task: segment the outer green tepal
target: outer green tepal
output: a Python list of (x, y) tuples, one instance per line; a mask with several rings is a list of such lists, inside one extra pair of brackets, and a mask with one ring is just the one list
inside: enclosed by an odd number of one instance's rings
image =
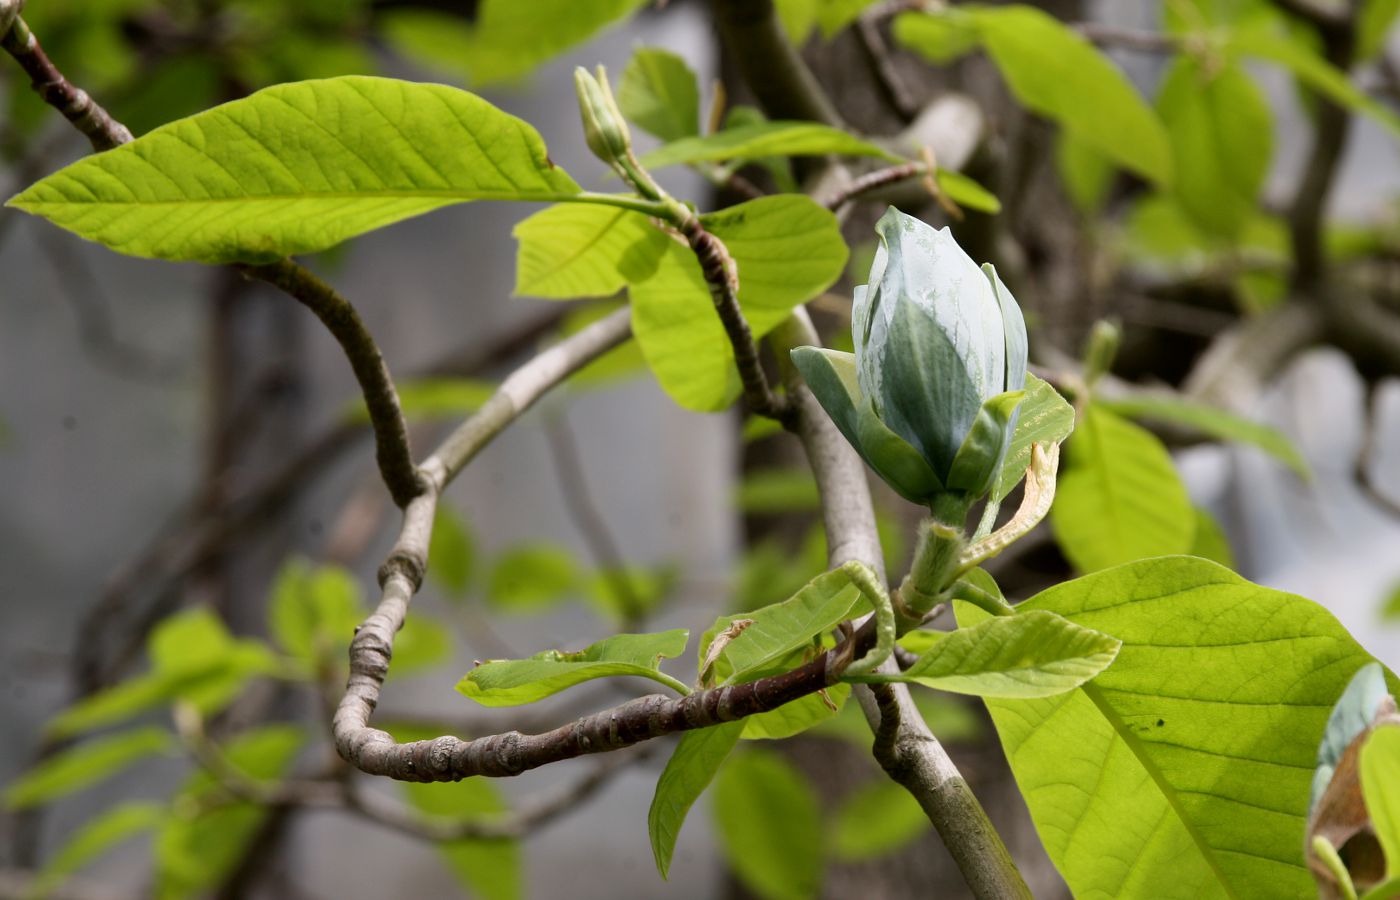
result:
[(979, 267), (956, 243), (947, 228), (938, 230), (891, 207), (877, 224), (880, 243), (867, 284), (855, 289), (853, 313), (854, 355), (812, 347), (796, 348), (791, 357), (820, 402), (866, 462), (904, 498), (928, 505), (938, 493), (955, 492), (976, 498), (986, 493), (996, 479), (1012, 435), (1026, 377), (1027, 340), (1024, 321), (1015, 300), (989, 264)]

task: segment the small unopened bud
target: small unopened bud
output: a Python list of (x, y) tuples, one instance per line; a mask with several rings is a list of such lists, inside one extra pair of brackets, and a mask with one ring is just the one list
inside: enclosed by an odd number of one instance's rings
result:
[(596, 78), (581, 67), (575, 69), (575, 84), (587, 145), (599, 159), (613, 166), (625, 164), (630, 154), (630, 132), (611, 92), (604, 67), (598, 66)]
[(1094, 325), (1087, 342), (1084, 367), (1084, 381), (1091, 386), (1103, 375), (1110, 371), (1117, 354), (1121, 338), (1121, 331), (1116, 323), (1108, 320), (1099, 320)]

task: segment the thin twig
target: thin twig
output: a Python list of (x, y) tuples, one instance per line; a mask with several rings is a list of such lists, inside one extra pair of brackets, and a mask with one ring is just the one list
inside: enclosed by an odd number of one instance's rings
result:
[(1081, 35), (1096, 45), (1117, 47), (1146, 53), (1157, 54), (1179, 52), (1182, 48), (1183, 40), (1175, 35), (1159, 32), (1147, 31), (1099, 22), (1082, 22), (1071, 26)]
[(402, 509), (422, 490), (412, 456), (406, 424), (392, 379), (379, 348), (352, 304), (308, 270), (287, 259), (264, 265), (239, 265), (238, 269), (247, 275), (276, 286), (312, 311), (338, 341), (348, 360), (363, 394), (375, 435), (377, 460), (382, 477), (396, 504)]
[(868, 57), (877, 81), (894, 109), (906, 122), (914, 119), (920, 111), (919, 104), (911, 95), (907, 86), (897, 70), (891, 57), (891, 52), (875, 17), (865, 14), (860, 16), (855, 24), (856, 32)]
[(924, 162), (909, 162), (869, 172), (854, 178), (837, 191), (823, 199), (823, 205), (830, 210), (836, 210), (867, 193), (913, 178), (925, 175), (929, 170)]

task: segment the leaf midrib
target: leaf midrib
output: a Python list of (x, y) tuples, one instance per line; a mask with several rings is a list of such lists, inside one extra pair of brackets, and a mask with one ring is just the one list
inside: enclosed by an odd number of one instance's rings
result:
[(394, 198), (416, 199), (423, 198), (442, 198), (462, 201), (485, 200), (501, 200), (567, 202), (596, 202), (581, 198), (578, 194), (554, 191), (488, 191), (424, 189), (402, 190), (374, 190), (359, 191), (311, 192), (300, 194), (251, 194), (238, 196), (160, 200), (28, 200), (16, 203), (17, 198), (8, 201), (6, 205), (26, 210), (54, 207), (134, 206), (142, 207), (184, 206), (193, 204), (206, 205), (260, 201), (344, 200)]

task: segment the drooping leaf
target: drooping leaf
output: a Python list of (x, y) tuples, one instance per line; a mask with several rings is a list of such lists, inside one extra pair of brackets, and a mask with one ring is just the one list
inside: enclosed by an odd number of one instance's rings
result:
[(928, 831), (931, 826), (929, 819), (912, 795), (901, 785), (889, 779), (878, 778), (861, 787), (844, 799), (836, 811), (831, 827), (831, 847), (837, 858), (846, 861), (860, 861), (879, 857), (898, 850)]
[(757, 159), (776, 156), (812, 156), (817, 155), (868, 156), (899, 162), (899, 157), (844, 130), (815, 123), (791, 121), (768, 121), (729, 128), (705, 136), (689, 137), (673, 141), (642, 156), (641, 162), (647, 169), (659, 169), (670, 165)]
[(873, 674), (853, 679), (865, 682), (912, 682), (940, 690), (989, 697), (1012, 698), (1038, 698), (1058, 695), (1084, 684), (1109, 667), (1117, 653), (1120, 641), (1108, 635), (1073, 623), (1045, 610), (1031, 610), (1014, 615), (995, 617), (955, 631), (941, 638), (909, 668), (898, 674)]
[(735, 747), (744, 728), (744, 721), (735, 721), (707, 728), (688, 731), (683, 734), (658, 781), (648, 815), (648, 830), (657, 869), (663, 879), (667, 878), (676, 843), (688, 811), (710, 783), (724, 761)]
[[(765, 335), (788, 316), (793, 307), (818, 295), (840, 276), (848, 253), (834, 215), (802, 195), (777, 195), (743, 203), (701, 218), (706, 228), (724, 242), (736, 265), (739, 283), (738, 301), (756, 339)], [(697, 411), (717, 411), (731, 404), (741, 390), (732, 350), (693, 252), (670, 241), (653, 277), (631, 287), (633, 332), (644, 357), (664, 389), (680, 406)]]
[(699, 131), (699, 91), (696, 76), (681, 56), (662, 49), (642, 47), (636, 50), (623, 73), (617, 89), (616, 102), (626, 118), (648, 132), (664, 141), (673, 141), (696, 135)]
[(728, 863), (746, 887), (765, 900), (808, 900), (817, 896), (822, 880), (824, 852), (817, 799), (805, 779), (782, 756), (752, 748), (728, 761), (716, 779), (713, 807), (719, 845)]
[[(437, 847), (443, 862), (464, 887), (484, 900), (517, 900), (525, 895), (522, 851), (518, 841), (506, 839), (466, 839), (438, 843)], [(509, 811), (509, 806), (489, 778), (473, 777), (458, 782), (410, 783), (403, 785), (407, 800), (415, 808), (431, 816), (456, 820), (467, 818), (490, 821)]]
[(641, 213), (601, 206), (561, 204), (544, 209), (516, 225), (512, 233), (519, 243), (515, 294), (555, 299), (611, 296), (630, 283), (642, 281), (653, 275), (670, 240)]
[(1030, 464), (1033, 443), (1056, 444), (1063, 442), (1075, 428), (1074, 408), (1049, 384), (1031, 373), (1027, 373), (1025, 386), (1026, 396), (1019, 406), (1016, 425), (999, 475), (991, 493), (992, 500), (997, 503), (1013, 490), (1023, 479)]
[(688, 637), (688, 630), (678, 629), (654, 634), (621, 634), (601, 640), (578, 652), (544, 651), (524, 660), (491, 660), (477, 666), (459, 682), (457, 689), (466, 696), (485, 706), (514, 706), (533, 702), (585, 681), (603, 677), (634, 676), (653, 679), (669, 687), (674, 684), (659, 672), (660, 659), (676, 657), (683, 653)]
[(429, 547), (429, 577), (442, 587), (450, 599), (460, 600), (470, 586), (473, 575), (476, 552), (475, 539), (466, 521), (449, 505), (440, 501), (435, 514)]
[(739, 683), (750, 674), (766, 668), (794, 651), (811, 644), (814, 638), (824, 634), (843, 621), (868, 610), (869, 603), (844, 570), (837, 569), (816, 577), (789, 599), (752, 612), (722, 618), (702, 637), (700, 655), (702, 666), (708, 659), (715, 636), (726, 630), (737, 619), (747, 620), (749, 624), (731, 638), (715, 660), (714, 674), (724, 683)]
[(531, 0), (525, 4), (514, 0), (482, 0), (476, 7), (473, 25), (458, 15), (413, 7), (389, 9), (377, 17), (392, 47), (411, 58), (423, 61), (477, 85), (516, 81), (530, 74), (535, 68), (634, 12), (646, 0)]
[[(1090, 683), (1059, 697), (1025, 701), (987, 700), (1008, 759), (1048, 853), (1077, 896), (1180, 898), (1219, 897), (1270, 898), (1312, 895), (1314, 886), (1303, 864), (1303, 835), (1315, 752), (1334, 700), (1356, 669), (1371, 659), (1327, 610), (1303, 598), (1256, 586), (1214, 563), (1187, 557), (1146, 560), (1097, 573), (1049, 589), (1018, 607), (1054, 611), (1077, 624), (1113, 635), (1123, 642), (1116, 662)], [(959, 621), (983, 618), (980, 611), (959, 603)]]
[(169, 813), (165, 805), (148, 802), (127, 802), (115, 806), (92, 818), (79, 827), (67, 841), (47, 859), (30, 886), (28, 897), (46, 897), (55, 892), (69, 875), (74, 874), (109, 850), (144, 832), (158, 828)]
[(558, 200), (577, 193), (578, 185), (548, 159), (543, 142), (532, 127), (471, 94), (444, 86), (357, 75), (274, 86), (162, 127), (114, 150), (85, 158), (36, 183), (8, 203), (120, 252), (143, 257), (206, 262), (265, 262), (282, 256), (318, 252), (349, 238), (443, 206), (477, 199)]
[(1400, 117), (1356, 87), (1347, 76), (1304, 43), (1292, 37), (1261, 28), (1243, 28), (1231, 30), (1226, 47), (1229, 51), (1283, 66), (1308, 87), (1349, 110), (1369, 116), (1395, 134), (1400, 134)]
[(1137, 419), (1155, 420), (1186, 426), (1201, 433), (1221, 440), (1253, 444), (1289, 466), (1300, 478), (1309, 479), (1311, 475), (1308, 464), (1292, 441), (1285, 435), (1273, 427), (1248, 420), (1223, 409), (1174, 397), (1140, 394), (1133, 397), (1095, 401), (1099, 406), (1119, 415)]
[(1185, 553), (1191, 548), (1197, 515), (1164, 446), (1149, 432), (1094, 404), (1088, 406), (1069, 446), (1069, 465), (1060, 472), (1050, 521), (1058, 544), (1072, 563), (1084, 573), (1147, 557)]
[(1015, 4), (1003, 6), (965, 6), (934, 16), (948, 21), (938, 25), (918, 21), (930, 14), (905, 14), (896, 21), (895, 37), (938, 63), (967, 51), (975, 40), (983, 46), (1000, 71), (1017, 100), (1031, 110), (1051, 119), (1119, 165), (1160, 185), (1170, 184), (1173, 172), (1171, 150), (1165, 129), (1120, 70), (1083, 38), (1049, 14), (1030, 6)]
[[(201, 895), (222, 883), (241, 858), (269, 813), (268, 808), (241, 801), (224, 801), (228, 793), (203, 771), (192, 776), (178, 795), (155, 838), (156, 876), (156, 897), (160, 900), (178, 900)], [(240, 735), (222, 749), (229, 763), (249, 778), (265, 782), (274, 781), (284, 775), (307, 736), (299, 726), (269, 726)]]
[(1210, 560), (1232, 569), (1235, 568), (1233, 552), (1226, 536), (1218, 521), (1205, 508), (1197, 507), (1195, 533), (1189, 555), (1195, 556)]
[(1168, 72), (1158, 96), (1158, 110), (1168, 131), (1176, 163), (1175, 195), (1182, 206), (1203, 229), (1233, 240), (1256, 214), (1258, 193), (1267, 174), (1272, 152), (1272, 119), (1266, 99), (1242, 66), (1232, 63), (1205, 69), (1195, 58), (1183, 55)]
[(168, 752), (174, 747), (174, 739), (166, 729), (154, 727), (141, 727), (89, 740), (47, 757), (10, 784), (4, 792), (4, 806), (11, 810), (27, 808), (46, 803), (111, 777), (123, 769), (147, 757)]
[(541, 611), (555, 604), (579, 586), (579, 568), (574, 556), (567, 548), (549, 543), (535, 543), (518, 546), (501, 554), (493, 564), (487, 579), (487, 600), (498, 609), (515, 612)]
[(777, 740), (795, 736), (815, 727), (839, 714), (850, 694), (850, 686), (837, 683), (823, 693), (811, 694), (785, 704), (775, 709), (747, 717), (742, 735), (744, 740)]
[(736, 509), (745, 514), (775, 514), (817, 510), (820, 505), (817, 487), (809, 469), (786, 467), (782, 468), (760, 469), (746, 473), (736, 492), (735, 500)]
[(1360, 775), (1365, 803), (1375, 833), (1385, 855), (1387, 878), (1400, 878), (1400, 727), (1390, 724), (1377, 727), (1360, 750)]

